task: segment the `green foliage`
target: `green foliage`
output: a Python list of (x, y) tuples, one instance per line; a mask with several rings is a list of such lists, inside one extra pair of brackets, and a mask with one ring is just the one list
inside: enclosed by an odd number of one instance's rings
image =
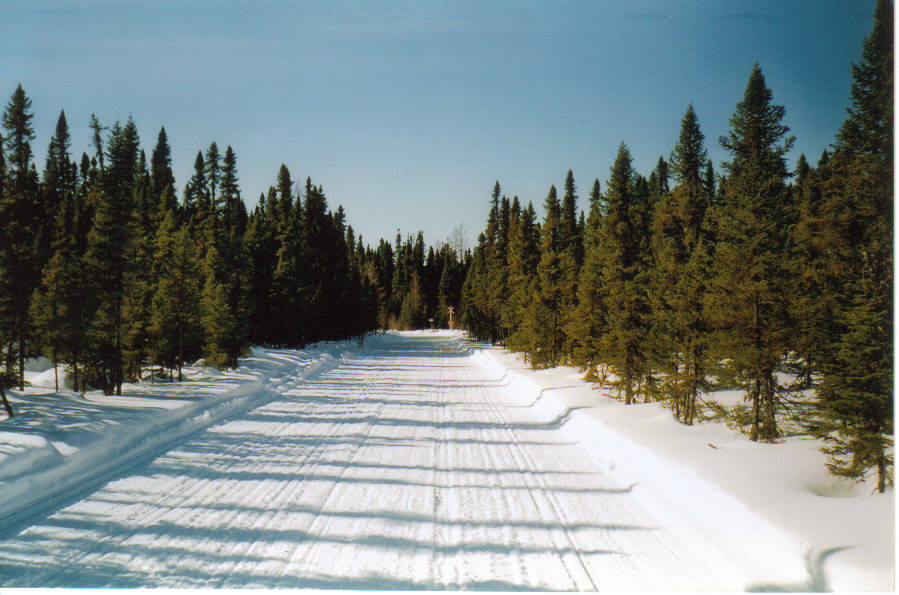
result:
[(167, 215), (156, 235), (155, 244), (155, 259), (159, 266), (157, 286), (152, 299), (150, 322), (150, 327), (153, 337), (153, 359), (171, 369), (177, 369), (181, 380), (181, 369), (187, 355), (197, 353), (202, 331), (199, 318), (199, 269), (196, 247), (191, 243), (186, 226), (179, 228), (171, 215)]
[(646, 271), (640, 237), (636, 233), (642, 214), (636, 190), (631, 158), (628, 148), (622, 142), (612, 168), (606, 195), (606, 213), (600, 231), (599, 249), (603, 263), (600, 278), (603, 288), (603, 304), (606, 315), (606, 331), (599, 342), (602, 358), (619, 376), (627, 404), (634, 402), (635, 385), (646, 369), (645, 349), (648, 308), (646, 289)]
[(654, 333), (650, 356), (666, 373), (666, 390), (677, 419), (690, 426), (697, 412), (697, 396), (704, 374), (707, 347), (707, 326), (702, 307), (711, 260), (706, 212), (709, 206), (707, 189), (700, 174), (707, 157), (695, 112), (690, 104), (683, 118), (679, 140), (671, 156), (673, 174), (677, 184), (672, 192), (663, 192), (653, 215), (652, 239), (651, 300)]
[(793, 281), (785, 256), (789, 227), (794, 222), (795, 212), (786, 183), (787, 171), (784, 156), (792, 145), (793, 137), (784, 137), (789, 130), (782, 122), (784, 107), (771, 104), (772, 95), (757, 64), (753, 68), (743, 97), (731, 119), (731, 133), (720, 139), (721, 145), (731, 153), (732, 161), (723, 165), (728, 174), (723, 204), (717, 211), (715, 258), (711, 280), (704, 298), (706, 315), (716, 331), (712, 348), (721, 357), (726, 357), (746, 389), (753, 408), (752, 440), (772, 441), (779, 436), (776, 420), (778, 389), (774, 375), (791, 346), (793, 327), (789, 317), (789, 303)]
[[(882, 492), (892, 483), (893, 405), (893, 122), (893, 3), (881, 0), (877, 4), (872, 32), (863, 43), (862, 60), (852, 68), (853, 81), (849, 114), (839, 132), (833, 156), (819, 164), (818, 185), (811, 175), (798, 235), (803, 265), (808, 262), (813, 273), (804, 280), (812, 299), (801, 303), (803, 314), (811, 314), (821, 325), (816, 342), (805, 350), (816, 355), (821, 378), (817, 391), (820, 418), (812, 429), (828, 443), (829, 470), (838, 475), (861, 479), (873, 468), (877, 474), (877, 489)], [(811, 308), (810, 300), (815, 299), (818, 307)]]

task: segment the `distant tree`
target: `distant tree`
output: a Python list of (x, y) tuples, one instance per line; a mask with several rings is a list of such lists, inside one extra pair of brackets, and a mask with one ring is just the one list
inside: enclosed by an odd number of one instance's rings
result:
[(194, 173), (184, 189), (183, 209), (185, 220), (195, 229), (200, 229), (208, 216), (210, 211), (210, 204), (207, 187), (205, 161), (202, 151), (198, 151), (195, 160)]
[(165, 196), (165, 210), (175, 210), (177, 205), (174, 175), (171, 168), (171, 151), (165, 130), (163, 126), (158, 134), (157, 143), (152, 153), (150, 174), (151, 180), (151, 194), (158, 199)]
[(205, 167), (205, 176), (212, 211), (216, 211), (220, 209), (219, 198), (219, 184), (221, 176), (221, 156), (216, 143), (212, 142), (206, 151), (204, 167)]

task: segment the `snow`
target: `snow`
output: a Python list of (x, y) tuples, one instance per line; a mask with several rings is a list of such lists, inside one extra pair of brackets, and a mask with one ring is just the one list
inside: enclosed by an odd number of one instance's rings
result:
[[(567, 427), (599, 462), (613, 468), (626, 468), (632, 477), (653, 492), (652, 498), (664, 499), (683, 509), (702, 500), (704, 515), (710, 507), (720, 507), (726, 515), (708, 514), (706, 521), (699, 515), (694, 526), (712, 525), (723, 517), (737, 530), (737, 518), (775, 528), (802, 550), (809, 565), (825, 575), (817, 586), (806, 582), (804, 590), (819, 590), (822, 583), (834, 590), (893, 590), (895, 562), (895, 493), (874, 494), (874, 477), (863, 483), (838, 479), (827, 472), (820, 442), (805, 436), (791, 436), (776, 444), (756, 443), (722, 423), (702, 423), (689, 427), (679, 424), (661, 403), (644, 403), (624, 406), (613, 391), (597, 389), (582, 381), (579, 370), (565, 366), (539, 371), (530, 370), (521, 357), (499, 348), (482, 345), (480, 354), (490, 365), (514, 378), (513, 384), (521, 395), (538, 395), (534, 408), (542, 408), (544, 417), (571, 411)], [(735, 404), (743, 399), (740, 391), (720, 391), (708, 396), (721, 403)]]
[(625, 407), (585, 384), (571, 367), (533, 373), (514, 354), (468, 341), (456, 331), (377, 334), (362, 347), (333, 342), (298, 351), (256, 349), (230, 373), (192, 366), (184, 382), (126, 385), (123, 398), (31, 388), (11, 395), (18, 417), (0, 423), (0, 583), (7, 587), (278, 587), (372, 589), (604, 590), (883, 590), (892, 588), (892, 497), (867, 495), (829, 480), (814, 442), (794, 438), (781, 445), (757, 445), (717, 422), (685, 429), (657, 404)]

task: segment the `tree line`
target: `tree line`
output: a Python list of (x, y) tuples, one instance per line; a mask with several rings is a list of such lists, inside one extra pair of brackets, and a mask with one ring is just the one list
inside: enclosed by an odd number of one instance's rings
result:
[(415, 328), (444, 324), (446, 304), (457, 304), (469, 258), (445, 244), (425, 250), (423, 234), (370, 248), (347, 224), (343, 208), (329, 209), (323, 188), (307, 178), (303, 187), (296, 184), (286, 166), (281, 166), (275, 183), (248, 214), (240, 192), (236, 154), (229, 145), (222, 154), (215, 142), (196, 154), (194, 171), (178, 201), (166, 129), (162, 127), (148, 162), (133, 119), (106, 128), (92, 115), (92, 153), (74, 161), (65, 113), (60, 114), (41, 175), (36, 170), (31, 145), (34, 137), (30, 99), (19, 84), (3, 112), (0, 153), (0, 394), (9, 416), (14, 414), (3, 389), (14, 386), (24, 391), (25, 358), (43, 354), (68, 368), (76, 391), (98, 386), (107, 394), (121, 394), (123, 382), (154, 376), (182, 377), (182, 364), (202, 357), (206, 366), (232, 368), (252, 344), (295, 348), (323, 340), (360, 338), (376, 328)]
[(561, 199), (553, 185), (545, 198), (543, 222), (537, 222), (533, 205), (503, 196), (497, 181), (485, 230), (479, 237), (462, 293), (463, 322), (476, 339), (498, 342), (523, 353), (534, 368), (573, 363), (586, 371), (588, 378), (616, 385), (626, 404), (640, 399), (668, 401), (677, 419), (688, 426), (703, 414), (702, 393), (718, 386), (742, 386), (749, 404), (749, 439), (774, 442), (781, 434), (777, 416), (797, 404), (796, 391), (814, 389), (814, 409), (805, 417), (809, 432), (825, 440), (829, 470), (838, 475), (861, 479), (873, 467), (879, 492), (892, 483), (893, 383), (893, 243), (893, 8), (889, 0), (878, 0), (873, 30), (864, 42), (860, 63), (852, 66), (851, 106), (834, 142), (813, 167), (801, 154), (793, 173), (785, 162), (794, 140), (784, 122), (785, 108), (775, 104), (758, 63), (752, 68), (745, 91), (730, 120), (730, 131), (718, 141), (730, 156), (717, 173), (707, 155), (704, 136), (692, 105), (686, 108), (677, 141), (667, 161), (662, 156), (648, 178), (634, 171), (629, 148), (622, 142), (603, 190), (598, 179), (593, 182), (586, 216), (578, 213), (576, 185), (569, 170)]

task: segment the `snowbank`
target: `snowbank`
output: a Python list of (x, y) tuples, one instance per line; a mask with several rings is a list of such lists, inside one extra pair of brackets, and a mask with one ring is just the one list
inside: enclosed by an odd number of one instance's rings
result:
[(53, 367), (49, 362), (32, 362), (28, 374), (32, 385), (23, 392), (7, 391), (17, 417), (0, 421), (0, 533), (18, 526), (32, 516), (57, 505), (60, 498), (72, 498), (125, 468), (163, 452), (170, 444), (238, 412), (259, 406), (277, 397), (276, 390), (335, 366), (343, 355), (356, 348), (343, 342), (326, 342), (301, 350), (273, 350), (254, 348), (236, 370), (222, 371), (200, 367), (185, 368), (185, 382), (125, 384), (122, 396), (106, 396), (94, 390), (83, 396), (68, 390), (48, 392), (33, 380), (49, 376), (51, 390), (53, 385)]
[[(610, 469), (628, 469), (637, 494), (646, 494), (645, 503), (662, 502), (664, 518), (674, 518), (702, 501), (706, 516), (690, 519), (678, 530), (695, 531), (726, 552), (733, 535), (745, 534), (740, 527), (752, 527), (754, 533), (766, 536), (759, 546), (760, 554), (776, 543), (787, 551), (796, 550), (807, 559), (809, 577), (806, 583), (786, 585), (754, 585), (758, 590), (893, 590), (894, 573), (894, 493), (871, 495), (873, 484), (849, 484), (828, 475), (818, 441), (803, 437), (791, 437), (778, 444), (758, 444), (722, 423), (703, 423), (688, 428), (674, 420), (671, 412), (660, 403), (624, 405), (610, 392), (599, 390), (582, 380), (582, 374), (570, 366), (538, 371), (531, 370), (520, 356), (496, 347), (478, 345), (474, 357), (498, 376), (521, 404), (530, 406), (544, 420), (555, 420), (565, 427), (566, 434), (581, 442), (587, 454)], [(727, 530), (709, 523), (722, 518), (728, 519)]]

